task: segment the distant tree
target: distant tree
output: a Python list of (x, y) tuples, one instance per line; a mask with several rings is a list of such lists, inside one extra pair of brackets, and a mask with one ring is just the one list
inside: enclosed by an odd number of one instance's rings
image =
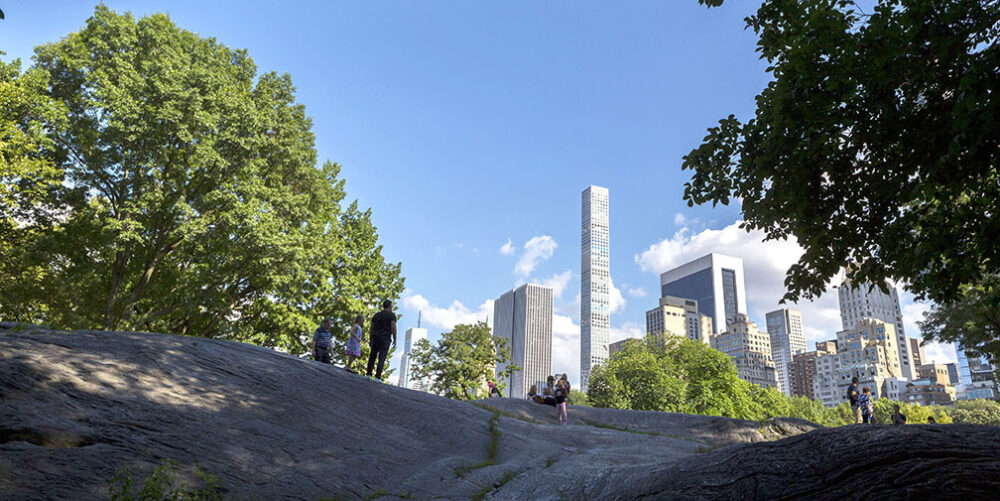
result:
[(571, 405), (586, 407), (592, 407), (587, 396), (587, 393), (577, 390), (571, 388), (568, 398), (568, 403)]
[(1000, 426), (1000, 402), (984, 399), (978, 399), (976, 400), (964, 400), (956, 402), (950, 412), (954, 423), (965, 423), (987, 425)]
[(55, 144), (50, 132), (64, 126), (65, 106), (48, 96), (49, 74), (35, 68), (22, 73), (19, 59), (10, 63), (0, 62), (0, 143), (0, 314), (13, 321), (27, 321), (45, 314), (45, 307), (37, 301), (42, 278), (49, 273), (49, 269), (35, 259), (33, 249), (58, 212), (58, 196), (63, 190), (61, 184), (63, 176), (54, 159)]
[(749, 384), (737, 377), (735, 366), (728, 356), (703, 344), (677, 337), (663, 341), (651, 338), (627, 342), (620, 351), (592, 372), (589, 382), (588, 399), (592, 406), (640, 410), (654, 410), (714, 415), (750, 419), (756, 419), (761, 415), (760, 404), (754, 402)]
[(1000, 365), (1000, 305), (1000, 279), (994, 274), (982, 284), (963, 286), (960, 298), (950, 303), (933, 305), (918, 324), (925, 338), (949, 342), (958, 342), (971, 352), (985, 354), (994, 366)]
[[(458, 325), (451, 331), (443, 334), (434, 346), (426, 339), (420, 340), (410, 353), (411, 373), (414, 378), (429, 378), (432, 382), (432, 390), (449, 398), (460, 400), (468, 400), (481, 397), (487, 382), (494, 382), (502, 391), (506, 385), (497, 381), (495, 366), (512, 361), (506, 339), (492, 337), (489, 325), (484, 322)], [(499, 374), (503, 378), (520, 369), (516, 364), (510, 364)]]
[[(709, 130), (702, 145), (684, 157), (683, 168), (693, 172), (684, 194), (689, 204), (727, 204), (735, 198), (741, 202), (745, 229), (763, 231), (769, 239), (796, 238), (805, 253), (787, 272), (785, 301), (820, 296), (844, 266), (859, 264), (853, 275), (856, 282), (883, 283), (883, 279), (903, 279), (918, 298), (945, 304), (970, 298), (969, 307), (996, 313), (1000, 292), (994, 278), (1000, 271), (1000, 246), (995, 245), (1000, 229), (1000, 171), (1000, 102), (996, 90), (1000, 85), (1000, 0), (876, 0), (870, 9), (850, 0), (765, 0), (746, 24), (759, 36), (757, 48), (774, 78), (757, 98), (756, 116), (743, 122), (731, 115)], [(719, 6), (724, 0), (699, 0), (704, 5)], [(981, 293), (967, 294), (974, 287), (983, 287)]]
[(905, 415), (907, 419), (907, 424), (922, 424), (927, 423), (927, 417), (934, 416), (937, 423), (944, 424), (954, 422), (949, 414), (952, 411), (946, 407), (938, 405), (930, 405), (922, 406), (918, 404), (896, 401), (885, 398), (874, 400), (875, 416), (876, 422), (882, 424), (891, 424), (895, 405), (899, 405), (901, 413)]
[[(18, 130), (30, 132), (36, 143), (3, 153), (24, 162), (39, 161), (69, 190), (49, 206), (60, 211), (60, 217), (38, 230), (39, 238), (18, 240), (18, 252), (33, 259), (34, 268), (47, 270), (43, 277), (18, 277), (4, 270), (0, 315), (64, 327), (154, 331), (242, 340), (297, 353), (306, 352), (309, 335), (323, 316), (333, 316), (335, 332), (343, 341), (356, 313), (372, 314), (382, 299), (397, 297), (404, 288), (399, 265), (385, 262), (369, 210), (361, 210), (355, 201), (344, 208), (346, 196), (339, 166), (328, 161), (318, 168), (311, 123), (288, 75), (261, 74), (245, 50), (234, 50), (216, 41), (178, 28), (164, 13), (137, 19), (99, 5), (82, 30), (36, 49), (35, 66), (22, 77), (54, 104), (37, 126), (18, 117)], [(30, 285), (32, 306), (11, 310), (23, 285)]]

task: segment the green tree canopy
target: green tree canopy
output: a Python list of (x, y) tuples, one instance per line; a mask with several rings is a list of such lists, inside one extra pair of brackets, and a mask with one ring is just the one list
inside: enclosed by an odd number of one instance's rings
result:
[[(919, 298), (947, 304), (963, 297), (963, 286), (984, 284), (984, 278), (1000, 273), (1000, 246), (995, 245), (1000, 229), (1000, 172), (1000, 101), (996, 94), (1000, 84), (1000, 0), (878, 0), (866, 11), (850, 0), (766, 0), (746, 23), (759, 37), (757, 48), (774, 78), (757, 98), (756, 116), (744, 121), (731, 115), (709, 130), (703, 144), (684, 157), (683, 168), (693, 172), (684, 194), (690, 204), (741, 202), (745, 229), (764, 231), (769, 239), (796, 238), (805, 253), (788, 271), (786, 301), (819, 296), (843, 267), (856, 264), (854, 281), (881, 284), (885, 278), (902, 279)], [(994, 304), (999, 290), (988, 280), (986, 292), (994, 298), (981, 308)], [(700, 0), (704, 4), (717, 7), (723, 0)]]
[[(432, 390), (452, 399), (465, 400), (479, 398), (487, 382), (493, 382), (503, 389), (506, 384), (498, 383), (495, 371), (497, 365), (510, 362), (511, 358), (506, 339), (493, 337), (489, 326), (484, 322), (458, 325), (450, 332), (444, 333), (435, 345), (424, 339), (420, 340), (410, 353), (412, 378), (430, 378), (432, 385)], [(504, 378), (520, 368), (514, 364), (509, 364), (500, 373), (500, 377)]]
[[(18, 80), (43, 82), (30, 86), (39, 102), (52, 102), (55, 116), (39, 119), (54, 126), (42, 129), (21, 120), (20, 131), (33, 131), (36, 142), (10, 154), (15, 158), (52, 162), (68, 191), (52, 205), (63, 213), (26, 253), (48, 272), (37, 281), (32, 293), (15, 299), (19, 287), (3, 288), (0, 315), (72, 328), (147, 330), (245, 340), (298, 353), (305, 351), (305, 341), (322, 316), (334, 317), (337, 335), (344, 337), (356, 313), (373, 313), (382, 298), (397, 298), (403, 286), (399, 265), (385, 262), (369, 210), (360, 209), (356, 202), (343, 207), (346, 196), (338, 165), (328, 162), (318, 168), (311, 125), (288, 74), (261, 73), (246, 52), (178, 28), (163, 13), (137, 19), (99, 5), (82, 30), (36, 49), (36, 65)], [(20, 301), (42, 306), (12, 311), (6, 306)]]

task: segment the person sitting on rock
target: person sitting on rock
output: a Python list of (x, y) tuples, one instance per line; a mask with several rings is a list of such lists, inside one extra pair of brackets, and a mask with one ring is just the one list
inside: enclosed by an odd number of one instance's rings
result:
[(860, 396), (858, 399), (858, 405), (862, 414), (862, 423), (870, 423), (873, 413), (873, 405), (871, 399), (871, 391), (869, 387), (864, 387)]
[(936, 424), (936, 419), (932, 416), (928, 416), (927, 422), (929, 423), (927, 424)]
[(326, 363), (331, 363), (331, 351), (330, 353), (332, 335), (330, 330), (331, 322), (331, 318), (325, 318), (322, 322), (321, 326), (314, 332), (313, 341), (313, 356), (314, 360)]
[(537, 394), (537, 386), (536, 384), (532, 384), (529, 389), (527, 396), (528, 399), (533, 399)]
[(556, 405), (555, 392), (555, 380), (554, 376), (549, 375), (547, 379), (547, 383), (542, 393), (543, 397), (543, 403), (554, 406)]
[(894, 407), (894, 412), (892, 416), (892, 421), (893, 425), (901, 425), (906, 424), (906, 416), (900, 412), (900, 407), (897, 403)]
[(356, 358), (361, 356), (361, 344), (363, 335), (362, 326), (364, 322), (364, 315), (358, 314), (356, 318), (345, 347), (345, 354), (348, 359), (345, 368), (350, 372), (355, 372), (352, 367), (353, 363)]

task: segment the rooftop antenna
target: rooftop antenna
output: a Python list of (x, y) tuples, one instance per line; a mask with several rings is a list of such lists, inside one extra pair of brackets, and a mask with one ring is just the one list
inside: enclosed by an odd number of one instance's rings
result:
[(422, 311), (418, 311), (418, 323), (417, 327), (420, 328), (421, 323)]

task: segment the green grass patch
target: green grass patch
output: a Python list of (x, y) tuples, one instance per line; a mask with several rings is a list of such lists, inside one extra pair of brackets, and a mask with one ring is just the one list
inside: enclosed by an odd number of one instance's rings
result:
[(485, 497), (495, 490), (500, 488), (507, 483), (519, 475), (519, 472), (515, 471), (509, 471), (495, 483), (486, 486), (470, 498), (473, 501), (481, 501), (485, 499)]
[(462, 466), (455, 468), (454, 472), (459, 478), (463, 478), (471, 471), (482, 468), (495, 465), (497, 456), (499, 449), (500, 434), (499, 427), (499, 422), (501, 413), (494, 409), (488, 424), (490, 435), (490, 441), (487, 452), (487, 459), (474, 465), (468, 466)]
[(488, 411), (492, 413), (501, 415), (505, 417), (535, 424), (544, 424), (543, 422), (532, 418), (518, 415), (478, 402), (474, 402), (470, 401), (469, 404)]
[(658, 436), (661, 434), (654, 432), (650, 432), (631, 429), (626, 426), (622, 427), (604, 423), (589, 420), (585, 419), (581, 419), (584, 423), (590, 426), (607, 429), (631, 433), (648, 435), (653, 436)]

